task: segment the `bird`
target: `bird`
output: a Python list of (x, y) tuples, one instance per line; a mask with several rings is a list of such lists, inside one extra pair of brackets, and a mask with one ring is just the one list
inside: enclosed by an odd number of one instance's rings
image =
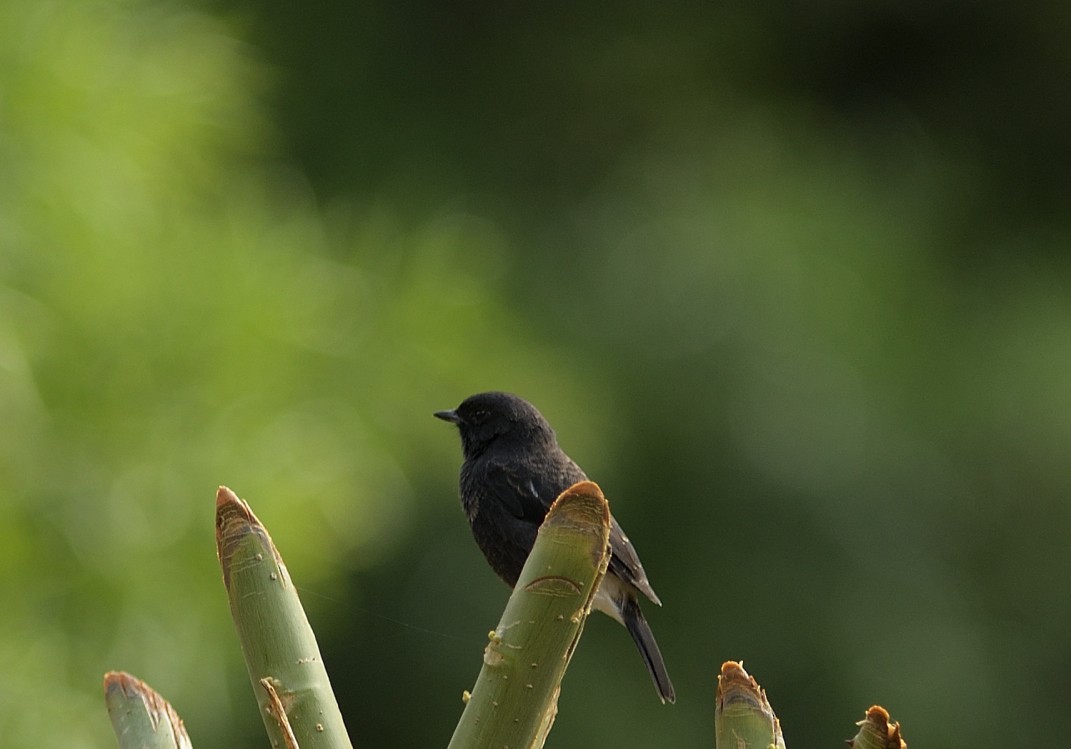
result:
[[(586, 473), (559, 447), (555, 432), (534, 405), (514, 394), (494, 391), (475, 394), (465, 399), (456, 409), (433, 412), (435, 417), (458, 426), (463, 456), (459, 482), (460, 500), (475, 539), (492, 570), (513, 588), (536, 539), (537, 532), (555, 498), (575, 483), (588, 480)], [(662, 702), (675, 703), (676, 695), (660, 651), (638, 602), (641, 594), (659, 607), (662, 603), (650, 584), (633, 544), (612, 515), (609, 537), (611, 555), (606, 573), (592, 605), (625, 626), (642, 656)]]

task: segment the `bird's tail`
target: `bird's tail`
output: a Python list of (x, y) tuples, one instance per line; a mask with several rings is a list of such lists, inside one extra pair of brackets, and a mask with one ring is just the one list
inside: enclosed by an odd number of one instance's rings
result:
[(662, 702), (675, 703), (675, 691), (667, 671), (661, 654), (651, 629), (634, 597), (629, 594), (621, 603), (620, 612), (625, 626), (633, 639), (645, 662)]

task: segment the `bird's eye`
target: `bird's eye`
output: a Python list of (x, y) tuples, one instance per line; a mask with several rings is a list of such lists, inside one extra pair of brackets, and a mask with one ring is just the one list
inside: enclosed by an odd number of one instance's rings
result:
[(474, 412), (473, 417), (476, 421), (482, 421), (486, 420), (489, 415), (488, 411), (484, 409), (479, 409)]

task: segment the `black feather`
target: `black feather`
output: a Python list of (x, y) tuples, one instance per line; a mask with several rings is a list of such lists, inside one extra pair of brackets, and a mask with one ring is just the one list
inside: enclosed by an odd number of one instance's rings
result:
[[(586, 473), (559, 448), (554, 431), (535, 407), (515, 395), (497, 392), (477, 394), (463, 401), (456, 410), (436, 412), (436, 416), (459, 426), (464, 458), (460, 473), (460, 497), (475, 539), (492, 569), (510, 586), (514, 586), (535, 541), (537, 532), (554, 500), (571, 485), (587, 479)], [(663, 701), (674, 702), (675, 695), (654, 637), (638, 605), (637, 594), (642, 594), (658, 605), (662, 604), (652, 588), (634, 547), (615, 519), (611, 518), (610, 541), (611, 556), (603, 591), (613, 588), (614, 594), (606, 597), (613, 609), (607, 612), (624, 623), (638, 646)]]

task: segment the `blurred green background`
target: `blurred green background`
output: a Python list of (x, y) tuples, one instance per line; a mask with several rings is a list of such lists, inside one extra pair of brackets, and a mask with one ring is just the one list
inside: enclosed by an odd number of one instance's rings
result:
[(889, 708), (913, 746), (1061, 745), (1071, 669), (1071, 119), (1067, 3), (904, 2), (580, 4), (303, 3), (11, 0), (0, 6), (0, 420), (0, 732), (5, 747), (113, 746), (99, 685), (104, 670), (132, 670), (174, 702), (198, 747), (265, 745), (214, 559), (213, 496), (222, 482), (250, 501), (272, 531), (307, 604), (353, 736), (360, 746), (446, 746), (507, 593), (476, 552), (456, 498), (457, 434), (430, 415), (481, 389), (511, 389), (533, 400), (557, 428), (563, 445), (606, 491), (666, 606), (648, 613), (680, 695), (676, 707), (661, 707), (624, 629), (595, 616), (565, 682), (552, 746), (711, 746), (714, 679), (721, 661), (741, 658), (769, 691), (790, 747), (836, 745), (875, 701)]

